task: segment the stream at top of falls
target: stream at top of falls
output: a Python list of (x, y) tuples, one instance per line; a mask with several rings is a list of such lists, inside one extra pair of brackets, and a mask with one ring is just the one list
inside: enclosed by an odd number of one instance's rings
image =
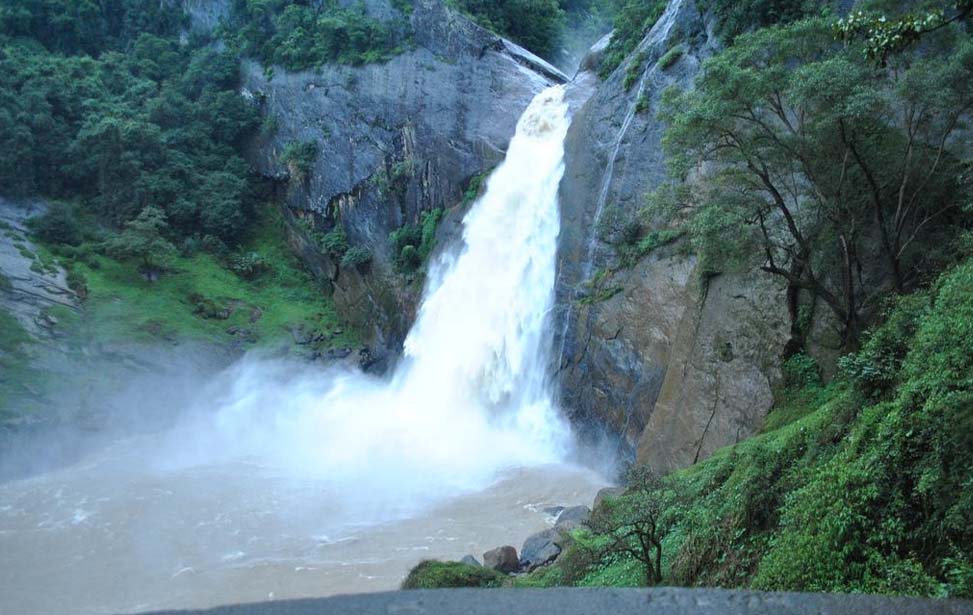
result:
[[(403, 359), (388, 378), (249, 357), (202, 383), (172, 383), (172, 388), (196, 386), (185, 408), (172, 408), (176, 423), (164, 430), (122, 436), (63, 467), (0, 484), (0, 612), (13, 614), (130, 612), (392, 589), (421, 558), (454, 559), (505, 544), (514, 544), (554, 523), (545, 508), (589, 503), (605, 482), (597, 473), (569, 463), (574, 447), (570, 428), (553, 403), (548, 370), (559, 214), (556, 194), (563, 171), (563, 144), (569, 121), (562, 85), (538, 93), (520, 119), (503, 163), (489, 176), (486, 191), (464, 218), (462, 243), (431, 264), (421, 308), (404, 345)], [(157, 395), (132, 404), (161, 404)]]

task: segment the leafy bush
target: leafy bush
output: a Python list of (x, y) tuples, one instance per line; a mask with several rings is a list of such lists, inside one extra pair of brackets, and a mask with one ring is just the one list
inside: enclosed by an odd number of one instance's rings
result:
[(164, 269), (175, 252), (175, 247), (164, 237), (168, 227), (165, 215), (160, 209), (149, 207), (141, 212), (137, 218), (125, 224), (124, 231), (108, 239), (105, 244), (105, 252), (119, 260), (136, 260), (140, 262), (143, 271)]
[(87, 280), (83, 273), (73, 268), (67, 271), (66, 280), (68, 286), (78, 297), (80, 299), (84, 300), (88, 294), (88, 289)]
[(458, 562), (445, 562), (426, 560), (421, 562), (411, 570), (401, 585), (402, 590), (419, 589), (476, 587), (482, 588), (500, 587), (505, 577), (500, 573), (491, 569)]
[(358, 267), (372, 261), (372, 254), (367, 248), (360, 246), (356, 246), (348, 249), (341, 260), (341, 266), (347, 268), (354, 267)]
[(231, 257), (228, 264), (231, 271), (232, 271), (242, 278), (247, 280), (251, 280), (261, 275), (270, 269), (270, 263), (264, 256), (257, 252), (249, 252), (236, 254)]
[(321, 248), (331, 257), (337, 259), (341, 259), (349, 249), (348, 240), (346, 232), (339, 222), (331, 231), (321, 236), (320, 243)]
[(658, 60), (658, 64), (659, 69), (664, 71), (668, 69), (681, 59), (685, 52), (685, 47), (682, 45), (678, 45), (669, 50)]
[(291, 176), (296, 181), (301, 182), (309, 176), (315, 161), (318, 155), (318, 146), (316, 142), (312, 141), (301, 141), (299, 142), (291, 142), (285, 148), (281, 156), (281, 161), (286, 165)]
[(399, 271), (405, 273), (417, 270), (430, 256), (435, 246), (435, 236), (438, 225), (445, 213), (443, 209), (437, 209), (421, 212), (419, 224), (406, 224), (389, 234), (389, 238), (394, 256), (394, 264)]
[(782, 366), (782, 371), (784, 386), (790, 389), (800, 389), (821, 384), (821, 378), (819, 369), (817, 363), (813, 357), (803, 353), (797, 353), (785, 360)]
[(46, 213), (30, 220), (30, 227), (40, 240), (52, 244), (63, 244), (71, 246), (75, 246), (81, 243), (83, 239), (82, 225), (78, 218), (77, 210), (69, 206), (60, 204), (52, 204)]
[(645, 53), (639, 53), (633, 57), (626, 70), (623, 82), (623, 87), (628, 91), (637, 82), (643, 71), (645, 60)]

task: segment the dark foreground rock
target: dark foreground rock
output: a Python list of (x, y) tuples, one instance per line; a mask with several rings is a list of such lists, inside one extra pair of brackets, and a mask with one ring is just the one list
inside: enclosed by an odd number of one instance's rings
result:
[(513, 573), (519, 570), (520, 564), (516, 549), (510, 545), (502, 546), (486, 552), (483, 555), (483, 566), (504, 573)]
[(562, 540), (560, 531), (552, 528), (534, 534), (526, 539), (521, 550), (520, 568), (530, 571), (551, 562), (558, 557), (562, 549)]
[(536, 615), (606, 614), (617, 615), (639, 614), (666, 615), (864, 615), (964, 615), (973, 613), (973, 602), (852, 595), (747, 592), (730, 590), (669, 588), (635, 589), (558, 588), (554, 589), (472, 589), (404, 591), (228, 606), (196, 611), (164, 611), (156, 615), (195, 614), (218, 615), (318, 615), (337, 613), (352, 615), (395, 613), (450, 615), (486, 615), (527, 612)]

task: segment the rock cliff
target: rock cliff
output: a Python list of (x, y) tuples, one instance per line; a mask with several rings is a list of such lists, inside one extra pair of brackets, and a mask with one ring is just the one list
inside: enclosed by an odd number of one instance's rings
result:
[(661, 142), (665, 126), (655, 117), (660, 95), (670, 84), (689, 88), (704, 59), (718, 47), (711, 19), (690, 0), (672, 0), (661, 18), (625, 62), (601, 84), (573, 120), (566, 146), (566, 174), (561, 186), (562, 232), (560, 241), (556, 354), (562, 405), (587, 439), (607, 439), (623, 459), (636, 459), (661, 472), (685, 466), (756, 432), (772, 404), (782, 350), (789, 339), (790, 325), (783, 287), (761, 273), (721, 275), (705, 283), (697, 276), (695, 258), (677, 244), (658, 248), (632, 266), (621, 262), (613, 245), (644, 203), (644, 196), (667, 178)]
[[(281, 180), (295, 246), (320, 279), (326, 281), (343, 316), (363, 330), (372, 345), (396, 349), (412, 320), (422, 281), (394, 273), (388, 233), (406, 224), (419, 222), (420, 211), (455, 208), (471, 180), (501, 161), (520, 114), (537, 92), (567, 78), (551, 65), (527, 51), (483, 29), (439, 0), (415, 0), (410, 19), (412, 47), (387, 62), (358, 66), (326, 65), (315, 71), (294, 73), (249, 62), (243, 68), (243, 92), (259, 104), (273, 129), (259, 135), (251, 146), (251, 161), (262, 174)], [(343, 266), (315, 245), (314, 235), (332, 230), (338, 224), (345, 229), (351, 246), (367, 247), (373, 257), (367, 266)], [(319, 153), (306, 177), (291, 176), (280, 157), (289, 143), (314, 142)], [(184, 6), (198, 29), (212, 29), (228, 9), (222, 1), (185, 0)], [(372, 0), (365, 5), (368, 12), (380, 20), (396, 10), (385, 0)], [(441, 243), (449, 242), (452, 225), (446, 225)]]

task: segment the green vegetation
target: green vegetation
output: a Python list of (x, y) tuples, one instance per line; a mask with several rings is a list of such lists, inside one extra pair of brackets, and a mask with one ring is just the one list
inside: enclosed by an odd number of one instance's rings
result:
[(718, 32), (725, 41), (732, 43), (737, 35), (772, 25), (789, 23), (818, 12), (825, 3), (821, 0), (703, 0), (700, 4), (701, 9), (712, 11), (717, 18)]
[[(350, 64), (355, 65), (386, 61), (405, 49), (411, 39), (411, 30), (405, 17), (385, 22), (369, 16), (362, 4), (343, 7), (334, 0), (326, 0), (320, 3), (294, 3), (287, 0), (232, 0), (230, 19), (219, 29), (218, 34), (231, 49), (244, 56), (253, 58), (268, 66), (278, 65), (292, 71), (307, 70), (331, 63)], [(394, 4), (403, 13), (411, 13), (411, 3), (401, 0)]]
[[(92, 5), (46, 0), (28, 3), (0, 0), (0, 182), (8, 196), (40, 195), (48, 198), (77, 200), (103, 221), (117, 226), (135, 218), (144, 209), (152, 206), (166, 213), (174, 239), (209, 234), (231, 244), (247, 222), (251, 206), (247, 166), (236, 152), (245, 136), (257, 125), (257, 110), (237, 94), (238, 68), (236, 57), (194, 41), (182, 45), (177, 35), (184, 18), (175, 5), (144, 0), (116, 0)], [(79, 239), (67, 225), (71, 213), (64, 210), (62, 219), (47, 218), (52, 227), (38, 230), (47, 240), (74, 243)]]
[(460, 9), (482, 26), (504, 36), (542, 56), (550, 56), (556, 49), (565, 18), (565, 14), (558, 0), (449, 0), (453, 5)]
[(285, 148), (281, 155), (281, 162), (286, 165), (291, 178), (297, 182), (301, 182), (309, 177), (314, 163), (318, 155), (318, 144), (314, 141), (301, 141), (289, 143)]
[(670, 475), (648, 489), (643, 481), (601, 512), (592, 529), (575, 533), (575, 543), (550, 570), (536, 572), (518, 585), (640, 585), (646, 582), (644, 561), (623, 547), (639, 548), (636, 540), (617, 542), (634, 524), (655, 518), (662, 551), (661, 579), (665, 584), (746, 587), (765, 590), (867, 592), (959, 597), (973, 597), (973, 500), (970, 487), (973, 474), (973, 314), (973, 261), (969, 260), (944, 274), (930, 289), (900, 298), (886, 315), (885, 322), (866, 335), (861, 350), (845, 359), (841, 376), (825, 386), (807, 356), (790, 360), (789, 386), (769, 416), (763, 434), (718, 452), (712, 458)]
[(628, 90), (638, 81), (643, 71), (646, 58), (644, 53), (640, 52), (634, 55), (626, 70), (623, 81), (623, 87)]
[(415, 224), (406, 224), (389, 234), (389, 239), (394, 257), (394, 263), (398, 271), (402, 273), (412, 273), (419, 269), (427, 260), (435, 247), (436, 231), (444, 213), (444, 209), (436, 209), (428, 211), (421, 212), (419, 222)]
[(156, 269), (165, 269), (176, 248), (163, 236), (168, 227), (164, 212), (154, 207), (147, 207), (133, 220), (126, 223), (123, 231), (109, 239), (105, 245), (105, 252), (120, 260), (137, 260), (143, 273)]
[(885, 68), (867, 60), (858, 44), (836, 45), (831, 21), (819, 18), (771, 27), (738, 37), (734, 45), (707, 61), (693, 91), (670, 90), (664, 94), (661, 115), (669, 126), (664, 140), (675, 177), (688, 180), (676, 188), (665, 187), (651, 199), (664, 216), (683, 219), (705, 271), (727, 270), (736, 264), (757, 265), (798, 291), (826, 305), (841, 325), (841, 338), (851, 343), (884, 298), (888, 285), (862, 282), (865, 278), (883, 280), (901, 293), (950, 262), (950, 246), (970, 223), (970, 184), (962, 180), (968, 163), (955, 136), (973, 102), (973, 39), (957, 29), (944, 29), (926, 37), (921, 56), (911, 53), (889, 58)]
[(401, 589), (419, 589), (477, 587), (483, 588), (498, 587), (504, 582), (505, 575), (490, 569), (458, 562), (443, 562), (427, 560), (422, 562), (412, 569), (401, 585)]
[(97, 244), (84, 244), (74, 251), (52, 246), (62, 255), (58, 258), (87, 288), (83, 314), (64, 324), (84, 338), (103, 342), (134, 340), (147, 342), (161, 340), (199, 339), (220, 343), (229, 341), (233, 332), (261, 345), (274, 345), (285, 341), (293, 329), (300, 328), (326, 333), (325, 346), (350, 346), (357, 342), (355, 334), (340, 326), (330, 302), (308, 273), (304, 271), (286, 244), (284, 223), (274, 206), (261, 207), (254, 224), (240, 243), (240, 252), (223, 258), (207, 252), (173, 253), (168, 257), (165, 274), (157, 278), (144, 275), (141, 261), (120, 262), (97, 253)]
[(645, 35), (662, 15), (667, 3), (663, 0), (611, 0), (613, 15), (613, 36), (605, 52), (598, 70), (600, 75), (603, 79), (608, 77), (632, 52)]
[(678, 45), (668, 50), (659, 60), (657, 64), (660, 70), (664, 71), (670, 68), (684, 56), (685, 52), (685, 47), (682, 45)]

